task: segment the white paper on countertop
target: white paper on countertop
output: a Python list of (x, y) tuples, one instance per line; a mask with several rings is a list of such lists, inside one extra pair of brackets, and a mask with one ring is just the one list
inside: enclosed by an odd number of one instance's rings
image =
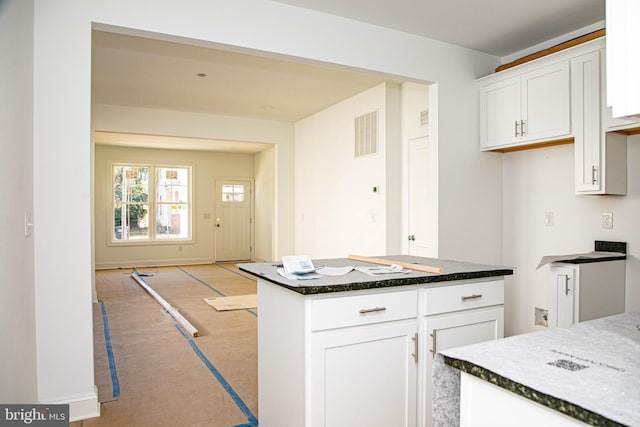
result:
[(334, 267), (327, 266), (317, 267), (316, 271), (317, 273), (328, 276), (341, 276), (345, 275), (354, 270), (354, 266)]
[(361, 272), (370, 276), (375, 276), (395, 274), (405, 274), (409, 272), (409, 270), (404, 270), (400, 265), (392, 264), (388, 266), (368, 267), (357, 267), (356, 270)]
[(548, 256), (543, 256), (540, 261), (536, 268), (536, 270), (545, 265), (550, 263), (583, 259), (611, 258), (614, 257), (627, 256), (623, 253), (614, 252), (610, 252), (594, 251), (594, 252), (579, 254), (558, 255)]
[(284, 268), (277, 268), (276, 270), (278, 274), (285, 278), (289, 280), (295, 281), (300, 280), (307, 280), (320, 279), (324, 278), (324, 276), (314, 271), (307, 273), (293, 274), (295, 273), (287, 273)]

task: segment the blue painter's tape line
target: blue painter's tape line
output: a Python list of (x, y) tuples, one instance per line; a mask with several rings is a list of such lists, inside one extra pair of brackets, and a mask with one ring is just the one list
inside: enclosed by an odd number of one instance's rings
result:
[[(227, 296), (221, 292), (208, 284), (197, 277), (178, 266), (177, 267), (178, 269), (187, 275), (201, 284), (207, 287), (221, 296)], [(257, 313), (250, 309), (246, 309), (244, 310), (256, 317), (258, 316)]]
[(105, 341), (106, 348), (110, 373), (112, 384), (112, 397), (120, 397), (120, 389), (118, 377), (116, 369), (114, 356), (111, 341), (106, 310), (104, 302), (100, 301), (103, 322)]
[(255, 279), (248, 277), (243, 274), (236, 271), (225, 266), (221, 264), (216, 264), (217, 266), (226, 270), (248, 280), (252, 282), (255, 282)]
[(197, 277), (178, 266), (177, 267), (175, 267), (187, 275), (201, 284), (207, 287), (221, 296), (227, 296), (221, 292), (208, 284)]
[(177, 322), (173, 321), (176, 327), (187, 341), (193, 350), (226, 391), (247, 418), (249, 423), (236, 426), (237, 427), (253, 427), (258, 425), (258, 420), (244, 402), (222, 375), (201, 351), (191, 336), (184, 331)]

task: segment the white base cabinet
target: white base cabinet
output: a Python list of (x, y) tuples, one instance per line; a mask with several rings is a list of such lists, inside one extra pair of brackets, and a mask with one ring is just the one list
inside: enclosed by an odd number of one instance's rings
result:
[(550, 268), (549, 295), (551, 296), (548, 322), (550, 327), (565, 327), (580, 322), (622, 313), (625, 313), (625, 276), (626, 262), (622, 260), (616, 260), (579, 264), (553, 263)]
[(434, 351), (503, 337), (504, 281), (494, 280), (448, 282), (439, 288), (420, 285), (326, 294), (302, 295), (258, 278), (259, 317), (258, 330), (259, 418), (261, 427), (338, 427), (345, 426), (389, 427), (431, 427), (432, 364)]

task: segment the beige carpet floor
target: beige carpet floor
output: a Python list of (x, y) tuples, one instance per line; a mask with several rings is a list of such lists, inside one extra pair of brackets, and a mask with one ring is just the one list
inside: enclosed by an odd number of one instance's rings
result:
[(131, 278), (129, 269), (96, 271), (96, 285), (99, 303), (94, 304), (95, 372), (101, 406), (101, 417), (82, 421), (82, 426), (184, 426), (245, 427), (257, 425), (257, 308), (218, 312), (209, 305), (202, 298), (250, 294), (257, 292), (254, 277), (238, 271), (234, 264), (211, 264), (193, 266), (146, 268), (137, 269), (143, 280), (175, 308), (199, 330), (199, 337), (192, 338), (182, 331), (161, 306)]

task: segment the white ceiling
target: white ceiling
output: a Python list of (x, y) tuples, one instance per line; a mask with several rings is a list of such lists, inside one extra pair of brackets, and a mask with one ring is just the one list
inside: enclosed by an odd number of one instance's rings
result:
[(379, 76), (341, 69), (315, 66), (246, 54), (113, 33), (94, 31), (93, 36), (92, 92), (93, 102), (100, 103), (176, 110), (294, 122), (365, 90), (385, 80)]
[(285, 3), (322, 12), (447, 42), (497, 56), (502, 57), (604, 20), (605, 0), (392, 0), (275, 0)]
[[(322, 64), (314, 65), (105, 32), (94, 31), (93, 48), (92, 102), (99, 103), (205, 113), (294, 122), (385, 81), (385, 77), (357, 70), (350, 70)], [(604, 0), (448, 0), (275, 0), (281, 2), (436, 39), (502, 57), (604, 20)], [(220, 141), (198, 140), (188, 145), (184, 139), (173, 143), (164, 137), (161, 147), (168, 148), (213, 149), (229, 151), (234, 146)], [(151, 145), (150, 139), (129, 140), (129, 135), (100, 133), (96, 139), (97, 143), (128, 145)], [(253, 152), (262, 150), (265, 145), (255, 145)], [(199, 72), (207, 76), (198, 77)]]

